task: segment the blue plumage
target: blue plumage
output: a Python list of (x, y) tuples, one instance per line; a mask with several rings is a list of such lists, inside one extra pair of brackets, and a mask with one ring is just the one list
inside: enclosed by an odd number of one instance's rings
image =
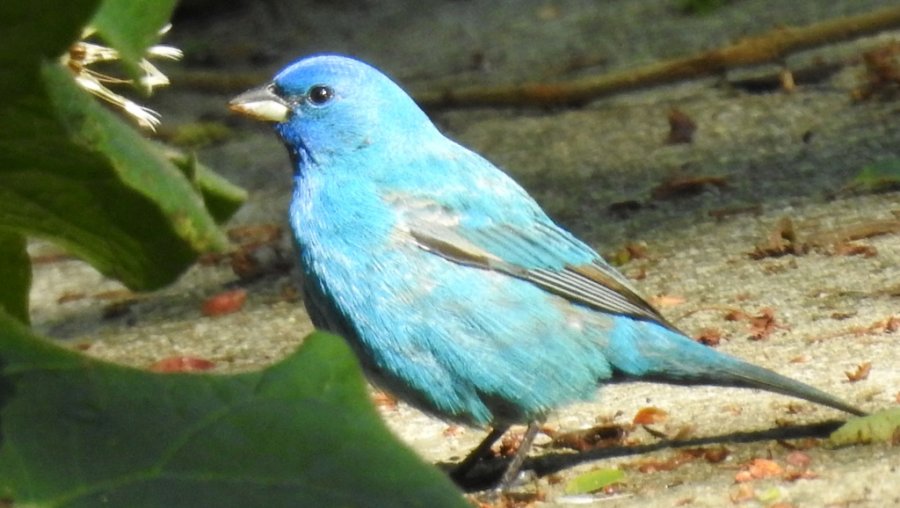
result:
[(301, 59), (278, 74), (270, 85), (239, 96), (231, 103), (234, 110), (274, 123), (294, 162), (294, 192), (289, 218), (300, 252), (305, 302), (316, 326), (339, 333), (349, 341), (372, 379), (397, 395), (438, 416), (474, 425), (499, 425), (540, 419), (556, 406), (593, 397), (598, 382), (631, 378), (679, 383), (755, 387), (788, 394), (858, 414), (858, 410), (821, 391), (698, 344), (682, 335), (635, 292), (630, 283), (588, 246), (555, 224), (520, 186), (486, 160), (444, 137), (409, 97), (392, 81), (366, 64), (341, 56), (318, 56)]

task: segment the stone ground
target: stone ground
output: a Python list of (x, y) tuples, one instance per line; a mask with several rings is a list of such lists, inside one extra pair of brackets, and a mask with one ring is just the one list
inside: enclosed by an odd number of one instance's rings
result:
[[(748, 76), (777, 74), (779, 66), (768, 66), (603, 98), (579, 109), (458, 109), (433, 112), (435, 120), (449, 135), (511, 171), (558, 220), (604, 253), (617, 254), (627, 245), (642, 245), (644, 252), (621, 268), (680, 327), (693, 336), (712, 331), (722, 334), (720, 349), (817, 386), (873, 412), (900, 402), (900, 334), (871, 326), (900, 315), (900, 233), (855, 240), (857, 255), (848, 255), (823, 238), (849, 227), (899, 219), (900, 192), (840, 192), (865, 165), (900, 155), (900, 103), (895, 96), (856, 103), (849, 94), (865, 80), (860, 52), (900, 39), (899, 30), (805, 51), (785, 59), (789, 68), (826, 64), (833, 71), (788, 93), (778, 89), (749, 91), (739, 85)], [(226, 75), (269, 75), (298, 56), (322, 51), (347, 53), (376, 64), (411, 89), (558, 79), (625, 68), (708, 49), (782, 25), (797, 25), (892, 5), (872, 0), (850, 2), (742, 0), (704, 16), (681, 16), (668, 1), (523, 1), (343, 2), (261, 2), (227, 10), (199, 0), (177, 20), (168, 40), (189, 53), (182, 68), (169, 67), (177, 85), (153, 99), (168, 129), (202, 120), (228, 125), (231, 136), (197, 150), (203, 162), (250, 190), (250, 200), (229, 225), (285, 224), (290, 172), (284, 151), (267, 128), (229, 116), (224, 103), (235, 93), (224, 80), (217, 86), (178, 86), (178, 75), (202, 70)], [(548, 420), (548, 426), (568, 432), (608, 421), (627, 425), (642, 407), (657, 407), (669, 413), (667, 421), (653, 425), (658, 434), (726, 448), (729, 454), (721, 463), (698, 458), (664, 471), (645, 472), (654, 460), (662, 470), (686, 456), (666, 445), (638, 454), (627, 446), (573, 458), (539, 445), (532, 454), (558, 457), (575, 466), (526, 483), (521, 489), (543, 493), (539, 506), (771, 506), (900, 506), (900, 448), (877, 445), (828, 450), (808, 440), (776, 440), (801, 425), (846, 418), (838, 412), (772, 394), (730, 389), (629, 384), (603, 388), (595, 402), (563, 408)], [(171, 288), (144, 296), (120, 314), (104, 317), (110, 292), (122, 289), (77, 260), (37, 264), (32, 304), (36, 328), (71, 344), (85, 344), (90, 354), (142, 367), (174, 354), (211, 358), (223, 372), (264, 366), (293, 350), (312, 328), (300, 302), (293, 296), (293, 268), (248, 282), (239, 280), (227, 264), (194, 267)], [(398, 435), (431, 462), (455, 462), (482, 438), (482, 430), (454, 428), (403, 405), (381, 409)], [(825, 244), (804, 255), (752, 259), (748, 254), (770, 237), (783, 217), (790, 217), (801, 240)], [(612, 466), (626, 470), (625, 482), (610, 492), (587, 496), (565, 496), (563, 484), (581, 472)], [(790, 480), (781, 475), (738, 484), (734, 477), (755, 458), (770, 458), (783, 467), (809, 459), (805, 478)], [(233, 287), (245, 287), (250, 297), (241, 312), (210, 319), (199, 312), (203, 299)], [(692, 144), (667, 144), (667, 113), (675, 106), (698, 125)], [(653, 199), (654, 189), (679, 177), (712, 179), (699, 194)], [(777, 327), (755, 342), (747, 320), (727, 321), (724, 315), (734, 309), (755, 317), (770, 309)], [(640, 427), (628, 435), (629, 444), (672, 444)], [(845, 373), (871, 361), (868, 378), (850, 383)], [(735, 442), (741, 434), (759, 433), (748, 442)], [(278, 250), (291, 259), (287, 238)], [(813, 445), (798, 455), (791, 448)]]

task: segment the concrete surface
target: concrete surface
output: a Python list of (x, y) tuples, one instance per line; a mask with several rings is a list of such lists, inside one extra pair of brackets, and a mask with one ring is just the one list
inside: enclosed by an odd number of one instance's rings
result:
[[(857, 240), (875, 255), (839, 255), (829, 247), (802, 255), (752, 260), (747, 254), (769, 237), (782, 217), (791, 217), (802, 241), (862, 223), (899, 218), (900, 192), (836, 194), (865, 164), (900, 155), (900, 104), (895, 97), (855, 103), (849, 93), (863, 81), (859, 52), (900, 38), (900, 31), (815, 49), (787, 58), (788, 68), (819, 60), (837, 65), (835, 74), (788, 92), (751, 93), (727, 85), (745, 75), (778, 72), (775, 65), (610, 97), (576, 110), (445, 110), (432, 115), (445, 132), (513, 173), (557, 219), (601, 251), (612, 255), (631, 242), (646, 245), (646, 255), (621, 267), (645, 294), (662, 302), (662, 312), (690, 335), (710, 327), (723, 333), (720, 349), (822, 388), (870, 411), (900, 403), (900, 334), (875, 331), (834, 335), (900, 316), (900, 233)], [(270, 73), (299, 56), (321, 51), (342, 52), (369, 60), (411, 88), (558, 78), (628, 67), (711, 48), (779, 25), (798, 24), (871, 10), (894, 2), (855, 2), (747, 0), (732, 3), (708, 16), (682, 16), (665, 1), (521, 1), (347, 2), (266, 2), (177, 20), (169, 40), (188, 52), (185, 69)], [(523, 485), (523, 492), (542, 492), (535, 505), (660, 506), (900, 506), (900, 448), (880, 444), (827, 451), (817, 444), (803, 451), (810, 459), (807, 478), (788, 480), (781, 475), (740, 484), (734, 478), (753, 458), (768, 458), (787, 468), (791, 447), (767, 434), (744, 444), (730, 440), (742, 434), (845, 418), (835, 411), (771, 394), (737, 390), (633, 384), (603, 388), (595, 402), (562, 408), (547, 423), (569, 431), (608, 421), (628, 424), (640, 408), (651, 406), (668, 411), (668, 420), (653, 427), (667, 435), (716, 441), (731, 452), (722, 463), (694, 460), (668, 471), (643, 472), (631, 467), (619, 488), (592, 496), (565, 496), (565, 481), (592, 468), (627, 467), (649, 460), (670, 460), (680, 452), (670, 447), (637, 455), (626, 447)], [(117, 317), (102, 317), (120, 287), (76, 260), (37, 264), (32, 303), (36, 328), (98, 356), (142, 367), (175, 354), (212, 359), (222, 371), (261, 367), (290, 352), (311, 329), (301, 303), (292, 296), (293, 273), (276, 272), (251, 282), (240, 282), (227, 264), (194, 267), (174, 286), (142, 297)], [(229, 225), (284, 223), (289, 191), (289, 161), (267, 128), (229, 117), (224, 105), (230, 94), (180, 88), (176, 85), (153, 99), (167, 127), (202, 120), (225, 122), (235, 132), (226, 142), (199, 149), (200, 160), (252, 191), (249, 203)], [(482, 438), (482, 430), (453, 428), (402, 405), (381, 408), (392, 429), (429, 461), (455, 462)], [(672, 176), (723, 177), (728, 186), (670, 200), (651, 200), (651, 191)], [(200, 314), (203, 299), (232, 287), (245, 287), (250, 297), (241, 312), (212, 318)], [(764, 340), (751, 342), (748, 322), (724, 320), (728, 307), (754, 316), (771, 307), (779, 327)], [(667, 112), (675, 105), (698, 124), (693, 144), (667, 145)], [(630, 445), (659, 443), (659, 438), (639, 428), (629, 436)], [(873, 364), (867, 378), (851, 384), (845, 374), (865, 362)], [(609, 206), (627, 200), (638, 204), (625, 213)], [(532, 455), (561, 454), (538, 445)], [(34, 252), (53, 251), (38, 243)]]

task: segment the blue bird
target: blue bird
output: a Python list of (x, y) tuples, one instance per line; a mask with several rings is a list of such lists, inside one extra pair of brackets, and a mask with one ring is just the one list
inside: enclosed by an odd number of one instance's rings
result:
[[(595, 250), (552, 221), (525, 190), (486, 159), (443, 136), (419, 107), (397, 84), (369, 65), (343, 56), (319, 55), (301, 59), (280, 72), (271, 83), (238, 96), (229, 103), (233, 111), (273, 123), (292, 160), (294, 189), (288, 217), (299, 249), (304, 301), (315, 327), (342, 335), (354, 350), (371, 381), (420, 409), (445, 419), (494, 430), (460, 467), (464, 475), (482, 453), (513, 423), (528, 422), (525, 452), (545, 414), (564, 404), (593, 398), (600, 383), (628, 380), (757, 388), (797, 397), (857, 415), (864, 412), (820, 390), (697, 343), (680, 332), (639, 295), (630, 282), (606, 262)], [(509, 467), (504, 482), (511, 480), (526, 454), (522, 452)]]

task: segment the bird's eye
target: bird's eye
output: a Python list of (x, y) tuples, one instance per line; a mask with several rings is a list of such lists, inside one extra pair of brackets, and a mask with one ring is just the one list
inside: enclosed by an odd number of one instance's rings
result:
[(316, 85), (309, 90), (308, 97), (309, 102), (315, 105), (322, 105), (330, 101), (334, 95), (333, 89), (329, 87), (321, 85)]

